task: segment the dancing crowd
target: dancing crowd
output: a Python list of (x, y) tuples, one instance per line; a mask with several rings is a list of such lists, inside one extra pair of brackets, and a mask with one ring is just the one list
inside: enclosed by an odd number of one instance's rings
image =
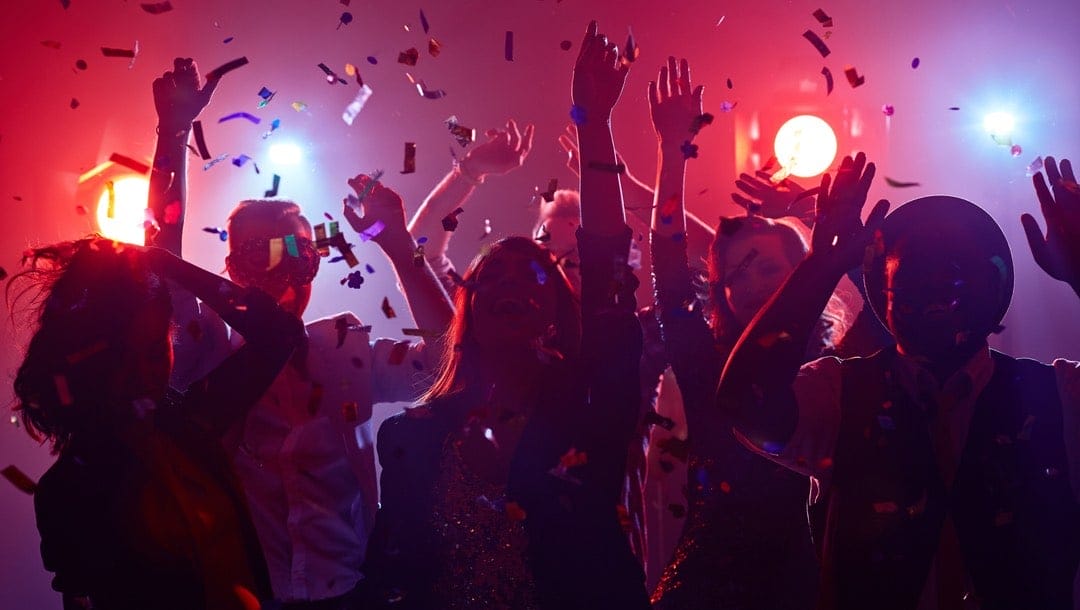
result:
[[(43, 561), (67, 609), (625, 608), (810, 609), (1072, 609), (1080, 604), (1080, 363), (1016, 359), (989, 348), (1013, 297), (1013, 253), (999, 225), (975, 203), (944, 195), (866, 206), (876, 167), (858, 152), (809, 190), (767, 174), (740, 176), (733, 200), (747, 211), (712, 226), (684, 210), (686, 154), (702, 124), (704, 87), (692, 84), (689, 63), (670, 58), (646, 91), (657, 142), (657, 175), (651, 185), (633, 177), (617, 150), (610, 121), (632, 63), (592, 22), (572, 72), (573, 127), (560, 137), (580, 186), (544, 194), (533, 235), (506, 237), (484, 248), (460, 275), (446, 255), (455, 217), (488, 177), (521, 168), (533, 145), (534, 127), (510, 120), (460, 158), (407, 222), (403, 198), (373, 176), (357, 175), (342, 213), (352, 231), (369, 236), (390, 260), (420, 337), (378, 338), (350, 311), (303, 323), (321, 258), (350, 245), (313, 227), (297, 203), (280, 199), (242, 200), (229, 215), (225, 278), (184, 261), (181, 248), (188, 205), (186, 148), (193, 124), (221, 81), (202, 81), (194, 61), (180, 58), (152, 85), (159, 126), (148, 206), (157, 222), (141, 247), (93, 236), (29, 250), (7, 289), (9, 305), (31, 309), (37, 323), (14, 381), (17, 412), (29, 433), (49, 442), (58, 459), (40, 481), (34, 498)], [(1046, 230), (1029, 214), (1021, 219), (1035, 262), (1080, 295), (1080, 191), (1070, 161), (1049, 158), (1032, 180)], [(657, 538), (645, 496), (647, 481), (662, 474), (681, 477), (686, 514), (668, 518), (665, 565), (648, 565)], [(686, 463), (676, 474), (654, 472), (648, 455), (661, 450)], [(372, 431), (375, 404), (412, 403)], [(686, 428), (685, 439), (671, 435), (673, 408)], [(659, 388), (668, 369), (678, 393)]]

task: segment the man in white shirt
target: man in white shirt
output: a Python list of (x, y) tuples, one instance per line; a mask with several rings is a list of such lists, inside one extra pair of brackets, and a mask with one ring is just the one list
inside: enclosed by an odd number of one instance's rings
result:
[[(1073, 608), (1073, 582), (1080, 559), (1080, 365), (1060, 359), (1050, 366), (990, 351), (985, 338), (997, 330), (1011, 299), (1013, 266), (1006, 238), (991, 217), (969, 202), (939, 195), (909, 202), (885, 219), (888, 202), (880, 201), (864, 224), (859, 217), (875, 168), (861, 155), (844, 160), (835, 180), (823, 178), (811, 252), (739, 340), (718, 388), (717, 403), (735, 416), (736, 430), (750, 447), (795, 470), (819, 478), (828, 490), (829, 514), (825, 540), (821, 607), (921, 609), (984, 608)], [(800, 348), (837, 280), (861, 260), (870, 303), (898, 344), (867, 358), (825, 358), (799, 367)], [(1040, 174), (1034, 183), (1047, 220), (1049, 237), (1045, 239), (1032, 217), (1023, 218), (1035, 259), (1050, 275), (1080, 290), (1080, 195), (1069, 163), (1046, 160), (1050, 189)]]
[[(443, 348), (440, 339), (453, 314), (448, 298), (406, 229), (403, 200), (393, 191), (361, 174), (349, 181), (360, 200), (358, 208), (347, 204), (344, 214), (352, 229), (378, 244), (390, 260), (422, 337), (421, 341), (370, 340), (367, 328), (350, 311), (307, 323), (307, 340), (248, 415), (226, 438), (269, 569), (274, 600), (264, 600), (264, 607), (337, 610), (352, 607), (351, 593), (362, 578), (360, 567), (378, 503), (371, 418), (373, 403), (413, 400), (429, 385)], [(312, 228), (296, 203), (280, 200), (242, 201), (229, 216), (227, 270), (236, 283), (263, 289), (285, 309), (301, 319), (309, 301), (320, 258), (320, 245), (313, 241)], [(194, 119), (208, 103), (218, 80), (210, 80), (200, 90), (197, 69), (190, 59), (176, 59), (174, 68), (153, 83), (160, 125), (149, 204), (160, 228), (154, 242), (179, 254), (186, 201), (186, 144)], [(221, 320), (199, 309), (193, 298), (178, 313), (177, 358), (181, 363), (172, 385), (180, 388), (227, 352)]]

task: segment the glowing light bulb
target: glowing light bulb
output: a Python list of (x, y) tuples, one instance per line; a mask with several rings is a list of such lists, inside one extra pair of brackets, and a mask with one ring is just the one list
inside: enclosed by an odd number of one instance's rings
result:
[(295, 165), (299, 164), (303, 156), (301, 148), (293, 143), (284, 142), (280, 142), (272, 145), (269, 149), (269, 157), (272, 163), (279, 165)]
[(145, 239), (145, 223), (147, 219), (147, 201), (150, 184), (146, 178), (139, 176), (125, 176), (112, 182), (111, 190), (107, 184), (99, 198), (95, 216), (99, 230), (104, 237), (127, 243), (142, 245)]
[(825, 171), (831, 166), (837, 151), (837, 139), (831, 127), (821, 118), (810, 115), (799, 115), (790, 119), (781, 126), (776, 135), (774, 142), (774, 153), (780, 165), (791, 175), (806, 178), (818, 175)]
[(988, 134), (1000, 136), (1010, 136), (1015, 126), (1015, 121), (1011, 114), (1003, 112), (995, 112), (989, 114), (984, 117), (983, 125)]

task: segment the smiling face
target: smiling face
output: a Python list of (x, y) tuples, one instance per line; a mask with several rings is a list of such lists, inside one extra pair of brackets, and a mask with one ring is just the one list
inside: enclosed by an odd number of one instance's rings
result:
[(557, 270), (524, 253), (504, 248), (493, 252), (473, 279), (476, 283), (470, 304), (473, 338), (484, 351), (532, 349), (540, 338), (549, 336), (557, 321), (558, 307), (558, 296), (555, 284), (559, 278), (553, 276)]
[(724, 292), (726, 301), (738, 324), (745, 327), (784, 282), (794, 267), (787, 254), (784, 244), (779, 236), (773, 233), (762, 233), (735, 239), (727, 249), (724, 262), (725, 275), (724, 280)]
[[(231, 279), (241, 286), (258, 288), (273, 297), (283, 309), (299, 317), (303, 314), (310, 300), (313, 280), (319, 268), (319, 254), (311, 243), (312, 233), (310, 225), (294, 204), (295, 212), (288, 208), (289, 213), (280, 212), (277, 205), (286, 202), (270, 202), (276, 208), (264, 213), (233, 214), (229, 223), (229, 235), (230, 253), (225, 262)], [(267, 269), (270, 259), (270, 240), (281, 239), (288, 235), (293, 235), (297, 242), (299, 257), (283, 252), (278, 263), (272, 269)], [(250, 206), (266, 206), (261, 202), (253, 202)]]

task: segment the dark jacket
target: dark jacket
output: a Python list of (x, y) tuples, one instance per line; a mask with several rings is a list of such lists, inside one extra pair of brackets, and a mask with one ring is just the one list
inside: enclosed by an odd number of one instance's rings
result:
[(953, 517), (965, 568), (972, 578), (976, 600), (984, 610), (1067, 610), (1073, 608), (1072, 587), (1080, 557), (1080, 507), (1072, 493), (1062, 425), (1062, 408), (1052, 367), (1030, 360), (1017, 360), (993, 351), (994, 374), (976, 402), (958, 470), (951, 489), (941, 479), (929, 431), (930, 416), (888, 377), (896, 351), (890, 347), (871, 357), (844, 360), (841, 422), (834, 459), (834, 471), (825, 546), (822, 608), (890, 608), (909, 610), (916, 607), (930, 570), (946, 515)]

